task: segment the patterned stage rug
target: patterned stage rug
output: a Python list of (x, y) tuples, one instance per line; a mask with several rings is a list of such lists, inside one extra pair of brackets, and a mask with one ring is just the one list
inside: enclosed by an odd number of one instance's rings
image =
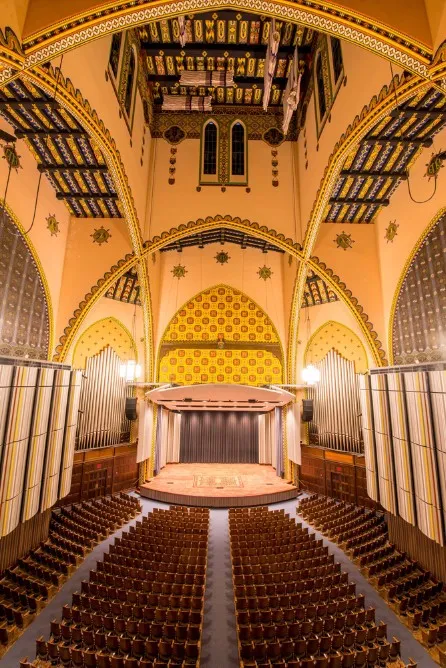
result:
[(227, 488), (242, 488), (243, 484), (241, 476), (227, 476), (205, 475), (194, 475), (193, 487), (199, 487), (214, 488), (218, 489)]

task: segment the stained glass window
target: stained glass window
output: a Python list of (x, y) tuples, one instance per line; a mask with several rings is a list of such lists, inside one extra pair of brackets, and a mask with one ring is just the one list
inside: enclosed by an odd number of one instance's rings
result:
[(110, 54), (109, 61), (110, 67), (112, 71), (115, 78), (117, 78), (118, 74), (119, 63), (121, 46), (122, 37), (122, 33), (114, 33), (112, 37), (111, 49)]
[(341, 44), (340, 40), (334, 37), (330, 38), (331, 45), (334, 79), (336, 84), (342, 73), (343, 69), (343, 62), (342, 57)]
[(211, 121), (206, 125), (204, 135), (204, 144), (203, 167), (203, 173), (207, 175), (216, 175), (217, 171), (217, 126)]

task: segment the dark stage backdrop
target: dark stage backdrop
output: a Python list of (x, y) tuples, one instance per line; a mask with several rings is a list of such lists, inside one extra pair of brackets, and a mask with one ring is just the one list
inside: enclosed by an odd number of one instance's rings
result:
[(259, 459), (258, 434), (258, 417), (257, 413), (242, 412), (184, 411), (181, 417), (180, 452), (180, 463), (258, 463)]

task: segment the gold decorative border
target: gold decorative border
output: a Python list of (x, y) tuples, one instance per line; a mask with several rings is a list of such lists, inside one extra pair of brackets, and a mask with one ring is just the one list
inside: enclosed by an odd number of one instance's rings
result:
[[(393, 61), (405, 69), (415, 72), (423, 76), (428, 76), (428, 67), (432, 54), (432, 48), (392, 27), (377, 21), (371, 21), (364, 15), (333, 2), (326, 2), (322, 5), (314, 0), (297, 0), (293, 2), (286, 0), (237, 0), (230, 3), (232, 9), (254, 12), (303, 25), (330, 34), (359, 45)], [(170, 0), (140, 0), (136, 7), (134, 0), (125, 0), (118, 4), (109, 2), (62, 20), (25, 38), (23, 45), (26, 53), (25, 68), (50, 60), (60, 53), (108, 34), (150, 22), (170, 18), (179, 14), (217, 10), (226, 8), (228, 3), (223, 0), (186, 0), (174, 2)]]
[[(143, 249), (140, 228), (133, 197), (121, 157), (114, 140), (97, 113), (70, 80), (65, 77), (51, 67), (47, 69), (37, 68), (26, 73), (25, 78), (52, 96), (57, 93), (56, 97), (59, 103), (70, 112), (98, 145), (103, 153), (116, 187), (128, 227), (131, 241), (135, 256), (140, 257)], [(142, 261), (138, 267), (138, 273), (141, 290), (141, 299), (143, 312), (145, 358), (145, 380), (150, 380), (152, 372), (153, 328), (151, 304), (150, 286), (146, 262)], [(61, 351), (55, 350), (59, 359), (64, 359), (66, 352), (66, 345)]]
[[(351, 333), (359, 342), (365, 355), (365, 359), (368, 360), (366, 350), (360, 338), (351, 328), (344, 324), (331, 319), (326, 321), (316, 329), (309, 339), (305, 348), (303, 359), (305, 365), (307, 362), (307, 357), (308, 351), (315, 338), (322, 329), (331, 324), (337, 325), (341, 325)], [(337, 352), (343, 356), (342, 352), (338, 351)]]
[[(89, 311), (110, 286), (126, 271), (142, 259), (176, 240), (180, 240), (193, 232), (198, 232), (223, 226), (232, 229), (244, 232), (248, 230), (257, 237), (271, 242), (298, 259), (302, 261), (302, 252), (300, 244), (280, 233), (254, 222), (227, 214), (191, 221), (163, 232), (144, 244), (143, 256), (139, 258), (132, 254), (128, 255), (103, 276), (85, 297), (70, 319), (58, 346), (56, 359), (60, 361), (64, 359), (80, 325)], [(382, 345), (373, 329), (373, 326), (357, 300), (338, 277), (317, 258), (309, 258), (308, 264), (336, 293), (347, 306), (360, 326), (369, 345), (373, 356), (379, 365), (384, 358), (384, 353), (380, 352)], [(296, 309), (294, 303), (290, 318), (296, 320)], [(284, 357), (285, 378), (288, 366)]]
[(38, 254), (29, 236), (25, 234), (25, 230), (18, 218), (7, 202), (0, 198), (0, 203), (5, 210), (12, 221), (16, 226), (20, 232), (26, 245), (32, 256), (42, 283), (47, 304), (48, 314), (48, 325), (49, 329), (48, 348), (47, 359), (51, 360), (54, 342), (54, 315), (50, 290), (46, 275)]
[[(135, 361), (138, 362), (138, 352), (137, 348), (136, 343), (131, 333), (121, 320), (113, 316), (106, 316), (94, 322), (83, 332), (79, 332), (79, 336), (74, 347), (73, 352), (72, 358), (74, 362), (76, 356), (76, 352), (79, 344), (84, 333), (89, 329), (99, 323), (103, 321), (110, 320), (114, 321), (119, 327), (121, 327), (128, 336), (132, 344), (133, 351), (135, 355)], [(119, 354), (115, 351), (118, 356), (119, 358)]]
[[(287, 367), (290, 373), (289, 378), (290, 382), (294, 382), (295, 366), (299, 320), (298, 315), (298, 306), (301, 302), (305, 285), (307, 270), (312, 251), (315, 245), (319, 227), (322, 223), (325, 209), (334, 186), (344, 163), (349, 154), (372, 128), (389, 114), (396, 105), (395, 89), (397, 90), (398, 104), (400, 104), (424, 89), (428, 89), (431, 85), (421, 78), (402, 74), (395, 77), (389, 86), (383, 86), (378, 96), (373, 96), (369, 104), (364, 106), (361, 112), (347, 128), (335, 145), (326, 167), (314, 202), (306, 232), (303, 247), (303, 261), (298, 270), (293, 293), (292, 316), (289, 339)], [(379, 366), (387, 362), (383, 351), (375, 359)], [(373, 337), (378, 335), (369, 326), (368, 317), (366, 323)], [(369, 341), (369, 336), (362, 327)], [(379, 349), (383, 345), (379, 341)]]
[(420, 236), (415, 244), (406, 261), (399, 277), (393, 298), (390, 312), (388, 330), (388, 345), (390, 365), (394, 364), (393, 337), (393, 331), (397, 305), (401, 290), (408, 271), (416, 255), (420, 249), (426, 238), (438, 222), (446, 213), (446, 207), (442, 207), (432, 219)]
[[(181, 305), (170, 319), (164, 330), (158, 346), (155, 365), (156, 371), (156, 381), (159, 381), (159, 369), (161, 358), (161, 348), (166, 343), (165, 338), (166, 333), (172, 321), (184, 307), (187, 303), (192, 301), (205, 292), (220, 288), (226, 288), (237, 291), (248, 299), (270, 319), (272, 327), (276, 335), (281, 353), (280, 361), (282, 366), (282, 381), (286, 377), (285, 370), (285, 357), (283, 345), (280, 337), (271, 317), (266, 312), (262, 306), (261, 306), (245, 292), (228, 284), (220, 283), (201, 290)], [(177, 347), (181, 347), (181, 342), (177, 342)], [(240, 346), (243, 347), (244, 342), (240, 342)]]

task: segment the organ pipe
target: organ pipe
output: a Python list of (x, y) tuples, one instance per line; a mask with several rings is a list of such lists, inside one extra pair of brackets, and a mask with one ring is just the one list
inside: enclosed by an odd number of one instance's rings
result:
[(106, 346), (101, 352), (87, 359), (85, 374), (81, 395), (82, 419), (79, 425), (77, 436), (77, 450), (89, 449), (114, 445), (128, 439), (130, 431), (130, 423), (125, 417), (125, 401), (126, 397), (132, 396), (132, 388), (128, 386), (125, 379), (120, 377), (119, 371), (121, 360), (111, 346)]
[(354, 364), (332, 349), (323, 359), (314, 365), (320, 370), (320, 382), (309, 390), (309, 396), (314, 402), (314, 418), (309, 427), (311, 435), (317, 437), (319, 445), (331, 449), (362, 453), (363, 449), (362, 435), (358, 416), (360, 412), (360, 406), (358, 376), (355, 372)]

